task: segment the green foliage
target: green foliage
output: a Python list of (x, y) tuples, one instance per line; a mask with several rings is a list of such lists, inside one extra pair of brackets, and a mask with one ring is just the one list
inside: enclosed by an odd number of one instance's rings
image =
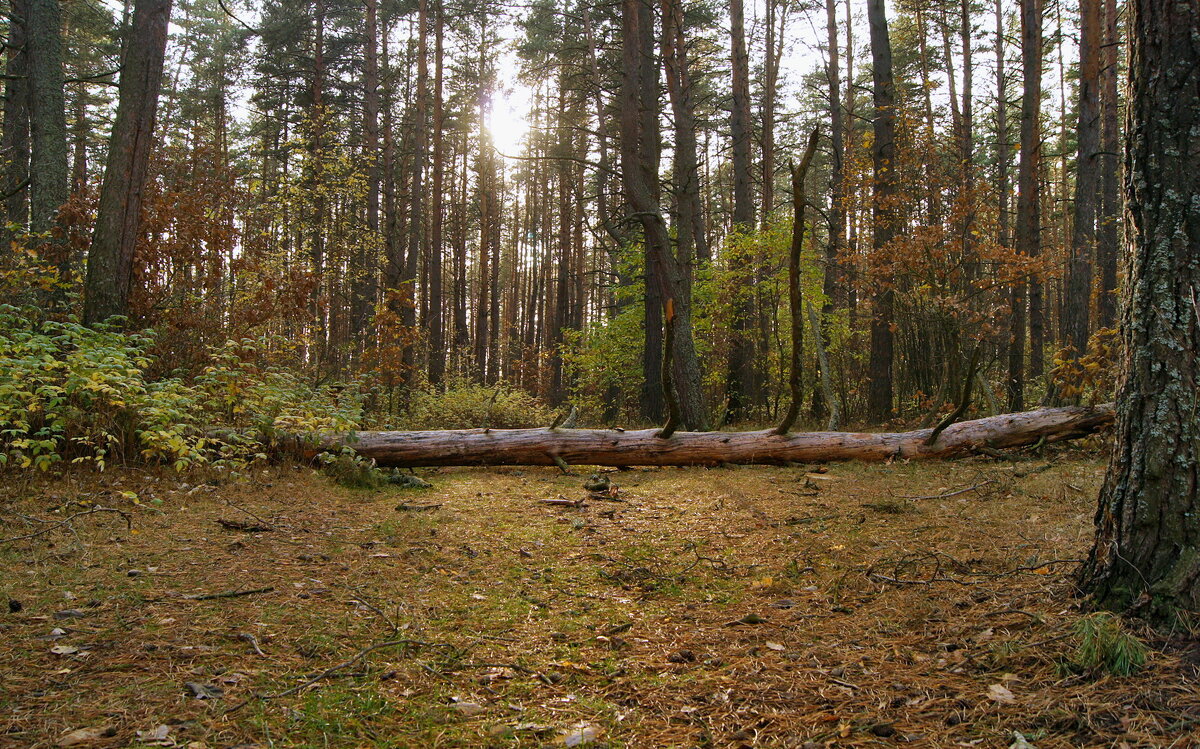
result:
[(538, 399), (523, 390), (502, 384), (488, 386), (456, 377), (444, 387), (429, 387), (413, 393), (407, 413), (400, 424), (404, 429), (461, 429), (487, 427), (494, 428), (526, 428), (551, 425), (554, 412)]
[(375, 464), (373, 460), (362, 457), (346, 446), (338, 454), (326, 453), (322, 455), (321, 473), (331, 478), (340, 486), (353, 489), (376, 489), (385, 482), (386, 476)]
[(76, 321), (41, 321), (33, 310), (0, 305), (0, 465), (47, 470), (63, 462), (90, 463), (101, 469), (114, 461), (168, 464), (179, 470), (202, 463), (241, 464), (262, 458), (279, 432), (339, 432), (355, 428), (362, 407), (357, 395), (327, 387), (312, 387), (284, 369), (255, 361), (269, 342), (264, 339), (229, 342), (211, 353), (211, 363), (191, 385), (178, 377), (154, 379), (148, 374), (155, 361), (148, 352), (153, 342), (153, 333), (127, 333), (105, 325), (89, 328)]
[[(641, 359), (644, 342), (643, 318), (645, 302), (639, 301), (624, 307), (610, 319), (591, 324), (581, 331), (566, 331), (563, 352), (563, 360), (566, 380), (571, 383), (571, 400), (581, 410), (584, 421), (594, 423), (602, 421), (608, 406), (613, 405), (616, 411), (632, 411), (636, 406), (636, 397), (642, 386)], [(626, 403), (610, 404), (611, 393), (618, 393), (626, 398)]]
[(1137, 671), (1146, 662), (1149, 652), (1148, 648), (1133, 635), (1125, 630), (1119, 618), (1109, 612), (1099, 612), (1083, 618), (1073, 627), (1079, 640), (1075, 658), (1077, 664), (1088, 671), (1105, 671), (1117, 676), (1127, 676)]

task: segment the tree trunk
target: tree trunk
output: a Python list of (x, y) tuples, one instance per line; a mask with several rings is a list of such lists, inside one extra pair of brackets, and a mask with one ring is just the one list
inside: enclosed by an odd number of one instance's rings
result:
[[(5, 199), (6, 224), (14, 225), (20, 230), (28, 229), (29, 213), (29, 196), (28, 187), (30, 159), (29, 146), (29, 104), (25, 24), (28, 12), (26, 0), (15, 0), (11, 5), (8, 37), (6, 46), (5, 93), (2, 134), (0, 149), (8, 158), (2, 188)], [(6, 226), (0, 232), (6, 249), (15, 236)]]
[(1090, 328), (1090, 309), (1092, 285), (1092, 257), (1095, 250), (1099, 167), (1100, 127), (1099, 80), (1101, 0), (1080, 0), (1081, 26), (1080, 34), (1079, 117), (1077, 128), (1078, 150), (1072, 245), (1068, 269), (1066, 295), (1068, 302), (1063, 309), (1067, 344), (1073, 348), (1075, 357), (1082, 356), (1086, 350)]
[(1097, 238), (1097, 264), (1099, 268), (1099, 283), (1098, 328), (1112, 328), (1116, 323), (1116, 285), (1122, 213), (1119, 191), (1121, 163), (1119, 151), (1118, 96), (1117, 76), (1119, 38), (1117, 28), (1117, 0), (1104, 0), (1105, 12), (1100, 78), (1101, 114), (1101, 141), (1099, 162), (1101, 190)]
[(84, 322), (93, 325), (115, 315), (129, 315), (128, 304), (132, 281), (134, 252), (140, 232), (142, 196), (152, 146), (158, 97), (161, 84), (172, 0), (137, 0), (133, 14), (132, 35), (121, 72), (118, 104), (100, 196), (92, 244), (89, 252), (85, 293)]
[(351, 332), (356, 356), (361, 354), (376, 300), (378, 244), (382, 237), (380, 229), (381, 171), (379, 148), (379, 119), (380, 107), (378, 41), (378, 0), (367, 0), (365, 7), (363, 86), (363, 156), (366, 162), (367, 197), (366, 216), (367, 237), (355, 251), (355, 266), (351, 281)]
[[(425, 189), (423, 182), (428, 159), (427, 132), (428, 70), (428, 0), (420, 0), (418, 6), (417, 76), (413, 118), (414, 153), (411, 164), (407, 245), (400, 284), (401, 296), (400, 320), (406, 331), (415, 331), (417, 323), (417, 280), (418, 264), (424, 247)], [(417, 372), (416, 352), (410, 334), (402, 349), (402, 363), (404, 367), (406, 383), (411, 385)]]
[[(788, 8), (787, 4), (778, 0), (766, 0), (764, 62), (762, 104), (761, 144), (762, 214), (762, 226), (766, 227), (775, 208), (775, 137), (777, 98), (780, 63)], [(776, 24), (778, 18), (778, 30)]]
[[(1040, 113), (1042, 59), (1042, 0), (1021, 0), (1023, 79), (1020, 156), (1016, 232), (1016, 249), (1021, 254), (1034, 258), (1040, 254), (1039, 171), (1041, 145), (1039, 119)], [(1026, 283), (1016, 282), (1012, 295), (1012, 316), (1010, 328), (1008, 385), (1010, 410), (1020, 410), (1024, 403), (1026, 320), (1028, 324), (1032, 374), (1039, 374), (1032, 360), (1039, 357), (1043, 341), (1041, 318), (1041, 287), (1035, 272)], [(1026, 287), (1029, 294), (1028, 315), (1026, 319), (1025, 295)]]
[[(872, 210), (873, 226), (872, 251), (878, 260), (882, 260), (896, 232), (896, 196), (897, 192), (895, 126), (895, 96), (892, 69), (892, 54), (883, 0), (869, 0), (867, 6), (871, 40), (874, 106), (874, 140), (872, 146), (874, 181)], [(893, 297), (892, 278), (876, 278), (876, 295), (870, 329), (870, 349), (868, 397), (868, 417), (881, 423), (891, 417), (893, 390), (892, 374), (893, 358)]]
[(658, 428), (633, 431), (536, 428), (503, 430), (482, 429), (402, 432), (359, 432), (348, 439), (326, 439), (317, 449), (337, 449), (345, 445), (382, 466), (399, 467), (454, 465), (557, 465), (560, 460), (570, 464), (618, 466), (652, 465), (785, 464), (853, 460), (873, 461), (944, 458), (970, 455), (980, 449), (1000, 449), (1076, 438), (1092, 434), (1113, 422), (1111, 405), (1092, 408), (1072, 407), (1003, 415), (952, 424), (941, 432), (933, 446), (925, 445), (933, 429), (896, 433), (811, 432), (779, 435), (773, 430), (746, 432), (676, 432), (668, 438), (657, 437)]
[[(63, 63), (62, 27), (59, 0), (27, 0), (25, 34), (26, 71), (28, 76), (30, 147), (29, 196), (30, 200), (30, 231), (36, 234), (49, 234), (56, 228), (59, 211), (69, 198), (69, 182)], [(49, 245), (50, 253), (47, 259), (57, 266), (60, 279), (65, 282), (70, 279), (70, 254), (62, 237), (52, 236)], [(62, 301), (64, 288), (51, 295), (53, 301)]]
[(328, 122), (328, 110), (325, 103), (326, 66), (325, 49), (326, 0), (316, 0), (313, 4), (313, 62), (309, 84), (308, 136), (306, 145), (307, 155), (307, 172), (304, 176), (305, 185), (312, 197), (304, 218), (309, 238), (309, 261), (313, 279), (309, 302), (311, 328), (309, 335), (310, 363), (319, 370), (324, 364), (328, 353), (329, 305), (324, 293), (327, 289), (325, 274), (326, 224), (327, 205), (325, 193), (325, 129)]
[(1200, 611), (1200, 420), (1195, 416), (1200, 408), (1200, 306), (1200, 214), (1194, 208), (1200, 197), (1200, 152), (1195, 147), (1195, 133), (1200, 124), (1200, 41), (1200, 3), (1151, 0), (1130, 1), (1129, 114), (1126, 142), (1127, 192), (1132, 250), (1123, 308), (1124, 367), (1117, 400), (1116, 443), (1098, 503), (1095, 544), (1081, 573), (1082, 588), (1094, 595), (1098, 606), (1117, 610), (1132, 609), (1152, 620), (1165, 622), (1178, 613)]
[(998, 234), (998, 241), (1001, 246), (1008, 247), (1010, 242), (1008, 214), (1009, 210), (1009, 178), (1010, 144), (1008, 140), (1007, 99), (1007, 90), (1003, 5), (1003, 0), (995, 0), (995, 20), (996, 84), (997, 88), (996, 103), (997, 154)]
[[(653, 33), (653, 15), (646, 4), (637, 0), (622, 0), (623, 32), (623, 74), (620, 97), (621, 159), (623, 181), (627, 198), (643, 229), (647, 264), (647, 309), (656, 308), (661, 312), (670, 299), (675, 311), (673, 358), (676, 367), (673, 379), (684, 425), (689, 428), (703, 428), (706, 422), (701, 395), (700, 368), (694, 345), (691, 318), (691, 298), (685, 292), (683, 273), (670, 247), (669, 234), (657, 200), (657, 155), (658, 147), (657, 106), (647, 113), (647, 102), (657, 100), (657, 74), (651, 75), (654, 46)], [(646, 356), (650, 356), (650, 337), (661, 332), (647, 327)], [(654, 166), (650, 164), (647, 154), (653, 154)], [(658, 339), (660, 352), (662, 339)]]
[[(791, 170), (791, 180), (793, 195), (793, 221), (791, 243), (789, 255), (789, 302), (791, 342), (789, 369), (789, 388), (791, 400), (788, 410), (776, 431), (779, 434), (787, 434), (795, 422), (800, 412), (802, 396), (803, 320), (803, 302), (801, 280), (801, 258), (805, 233), (804, 213), (807, 203), (804, 181), (819, 140), (819, 129), (813, 129), (799, 167), (794, 165)], [(823, 345), (818, 341), (817, 347)]]
[(971, 0), (961, 0), (960, 35), (963, 51), (963, 73), (961, 115), (960, 152), (962, 176), (962, 191), (964, 199), (961, 234), (962, 260), (967, 270), (968, 279), (974, 279), (979, 270), (975, 250), (975, 172), (974, 167), (973, 32)]
[[(743, 0), (730, 0), (732, 80), (731, 137), (732, 141), (733, 201), (733, 232), (751, 232), (754, 228), (755, 212), (753, 196), (749, 78), (749, 64), (745, 38)], [(754, 351), (751, 322), (754, 276), (754, 254), (743, 240), (735, 250), (728, 253), (731, 271), (736, 279), (731, 312), (729, 365), (727, 383), (727, 420), (733, 422), (745, 417), (754, 389)]]
[(663, 57), (669, 97), (671, 102), (675, 137), (673, 167), (673, 181), (678, 197), (677, 256), (687, 283), (686, 291), (690, 295), (690, 285), (697, 256), (705, 263), (710, 255), (706, 241), (706, 229), (700, 190), (700, 174), (697, 154), (696, 125), (690, 66), (683, 26), (684, 14), (681, 0), (665, 0), (662, 4), (663, 20)]
[(431, 191), (429, 272), (430, 282), (428, 292), (430, 313), (427, 322), (429, 334), (429, 355), (428, 374), (430, 383), (436, 386), (441, 384), (445, 374), (446, 361), (443, 304), (443, 243), (444, 197), (443, 193), (444, 173), (444, 103), (443, 99), (445, 10), (443, 0), (435, 0), (434, 84), (433, 89), (433, 169)]
[[(827, 69), (829, 90), (828, 103), (829, 107), (831, 151), (830, 155), (828, 233), (824, 259), (822, 292), (825, 298), (821, 307), (822, 323), (819, 327), (821, 349), (827, 350), (830, 343), (828, 331), (831, 324), (840, 277), (838, 266), (844, 231), (844, 150), (845, 132), (841, 86), (836, 9), (836, 0), (826, 0), (826, 24), (828, 51)], [(824, 416), (825, 400), (814, 392), (812, 403), (812, 415), (817, 418)], [(823, 383), (833, 374), (826, 371), (827, 360), (818, 358), (818, 381)]]

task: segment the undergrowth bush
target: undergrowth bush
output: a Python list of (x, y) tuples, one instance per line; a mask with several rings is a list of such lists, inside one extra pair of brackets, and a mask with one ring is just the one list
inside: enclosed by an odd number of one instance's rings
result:
[(124, 332), (109, 326), (86, 327), (77, 321), (40, 320), (35, 310), (0, 305), (0, 466), (46, 470), (64, 462), (90, 463), (102, 469), (113, 462), (172, 464), (177, 470), (204, 463), (245, 463), (264, 458), (275, 438), (282, 432), (338, 432), (354, 429), (361, 417), (361, 401), (355, 391), (311, 386), (294, 373), (261, 361), (260, 352), (272, 343), (265, 339), (230, 341), (211, 353), (211, 362), (191, 383), (177, 377), (153, 379), (147, 375), (154, 359), (147, 353), (153, 341), (153, 333)]
[(401, 427), (408, 429), (459, 429), (489, 427), (494, 428), (526, 428), (551, 425), (554, 417), (553, 411), (537, 398), (520, 389), (501, 384), (488, 386), (456, 378), (442, 388), (429, 388), (417, 391), (412, 395), (408, 411), (401, 421)]
[(1097, 612), (1079, 620), (1073, 628), (1079, 641), (1075, 661), (1083, 669), (1093, 672), (1105, 671), (1117, 676), (1127, 676), (1139, 670), (1144, 664), (1149, 654), (1147, 646), (1126, 630), (1119, 618), (1107, 612)]

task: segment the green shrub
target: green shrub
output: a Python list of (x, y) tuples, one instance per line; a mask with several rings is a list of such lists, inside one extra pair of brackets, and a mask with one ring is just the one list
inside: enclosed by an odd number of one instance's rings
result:
[(321, 456), (321, 472), (340, 486), (356, 489), (374, 489), (383, 485), (387, 477), (375, 464), (373, 460), (362, 457), (349, 448), (343, 448), (339, 454), (327, 453)]
[(310, 386), (286, 369), (257, 363), (257, 356), (270, 342), (264, 339), (229, 342), (212, 353), (211, 364), (190, 384), (179, 378), (150, 379), (152, 333), (127, 333), (105, 325), (87, 327), (74, 320), (61, 321), (39, 320), (37, 311), (0, 305), (0, 466), (46, 470), (62, 462), (91, 463), (102, 469), (113, 461), (168, 464), (180, 470), (195, 464), (224, 461), (242, 463), (263, 458), (272, 441), (281, 432), (339, 432), (355, 428), (361, 413), (361, 402), (355, 391)]
[(537, 398), (520, 389), (501, 384), (487, 386), (461, 379), (454, 379), (443, 388), (430, 388), (414, 392), (407, 412), (401, 421), (402, 428), (415, 429), (526, 428), (551, 425), (554, 417), (553, 411)]

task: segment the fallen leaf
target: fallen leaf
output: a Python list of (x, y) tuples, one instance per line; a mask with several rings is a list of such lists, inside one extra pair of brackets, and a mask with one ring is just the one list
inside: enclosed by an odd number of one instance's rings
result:
[(777, 642), (767, 641), (765, 644), (767, 648), (776, 651), (782, 651), (785, 649), (783, 645)]
[(100, 726), (76, 729), (63, 734), (57, 741), (55, 745), (59, 747), (66, 747), (79, 746), (94, 742), (115, 735), (116, 731), (111, 725), (102, 725)]
[(69, 645), (57, 645), (50, 648), (50, 652), (59, 655), (67, 655), (74, 654), (79, 652), (79, 648)]
[(997, 683), (989, 686), (987, 692), (989, 699), (1004, 704), (1015, 702), (1015, 695), (1006, 687), (1001, 684)]
[(486, 712), (486, 708), (478, 703), (468, 702), (457, 702), (451, 707), (466, 717), (473, 717)]
[(221, 687), (213, 685), (208, 685), (196, 682), (185, 682), (184, 687), (194, 698), (202, 700), (209, 699), (216, 699), (223, 696), (224, 691)]
[(573, 729), (567, 732), (562, 736), (562, 740), (565, 746), (569, 747), (584, 746), (595, 742), (599, 739), (603, 732), (601, 728), (588, 724), (577, 724)]
[(1008, 749), (1036, 749), (1036, 747), (1032, 744), (1018, 731), (1013, 731), (1013, 736), (1014, 740)]
[(176, 743), (169, 738), (173, 727), (164, 724), (158, 726), (151, 731), (137, 731), (137, 736), (144, 742), (149, 744), (166, 745), (172, 745)]

